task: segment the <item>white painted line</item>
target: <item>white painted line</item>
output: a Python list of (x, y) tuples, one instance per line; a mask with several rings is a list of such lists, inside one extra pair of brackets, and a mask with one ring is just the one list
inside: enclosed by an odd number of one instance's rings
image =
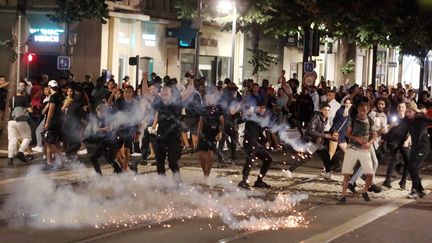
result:
[(387, 204), (386, 204), (368, 212), (353, 219), (343, 224), (331, 229), (327, 231), (316, 235), (301, 242), (304, 243), (329, 242), (338, 238), (342, 236), (374, 221), (381, 217), (386, 215), (392, 212), (405, 205), (415, 201), (416, 200), (404, 199), (396, 199)]

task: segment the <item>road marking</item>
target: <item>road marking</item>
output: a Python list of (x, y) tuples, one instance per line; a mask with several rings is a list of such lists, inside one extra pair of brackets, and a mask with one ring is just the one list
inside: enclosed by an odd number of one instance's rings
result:
[(396, 199), (389, 203), (379, 207), (364, 214), (352, 219), (349, 221), (325, 232), (316, 235), (301, 242), (304, 243), (329, 242), (366, 225), (394, 211), (407, 204), (414, 202), (416, 200), (404, 199)]

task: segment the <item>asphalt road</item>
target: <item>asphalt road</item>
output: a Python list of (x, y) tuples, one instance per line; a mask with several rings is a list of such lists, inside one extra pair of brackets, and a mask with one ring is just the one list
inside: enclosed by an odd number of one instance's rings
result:
[[(0, 160), (0, 202), (2, 209), (0, 216), (0, 242), (113, 242), (303, 242), (414, 242), (430, 242), (432, 235), (430, 219), (432, 218), (432, 198), (429, 193), (426, 198), (415, 201), (405, 199), (408, 192), (396, 188), (396, 181), (394, 187), (379, 194), (372, 195), (372, 202), (365, 202), (356, 195), (351, 196), (346, 205), (339, 205), (337, 200), (341, 186), (341, 175), (335, 175), (330, 182), (319, 177), (322, 165), (316, 158), (310, 160), (293, 174), (293, 179), (287, 179), (280, 170), (292, 163), (291, 156), (280, 152), (274, 154), (275, 162), (266, 180), (274, 187), (269, 190), (255, 190), (263, 199), (273, 200), (278, 193), (287, 194), (302, 192), (310, 196), (291, 209), (279, 212), (272, 212), (265, 215), (257, 210), (244, 217), (289, 217), (293, 212), (302, 214), (307, 221), (295, 227), (275, 230), (253, 230), (231, 229), (218, 217), (198, 217), (169, 219), (161, 222), (144, 222), (126, 227), (114, 225), (102, 228), (87, 225), (76, 228), (55, 227), (41, 228), (28, 224), (34, 212), (25, 212), (28, 216), (12, 215), (8, 214), (3, 206), (17, 193), (17, 188), (28, 180), (27, 176), (29, 165), (19, 165), (12, 168), (5, 166), (6, 160)], [(73, 170), (48, 173), (38, 176), (50, 178), (57, 188), (70, 187), (77, 193), (84, 192), (90, 188), (94, 178), (90, 167), (86, 172)], [(196, 156), (186, 155), (182, 158), (181, 167), (182, 177), (185, 184), (199, 186), (201, 182), (201, 173)], [(221, 169), (214, 168), (212, 174), (233, 181), (234, 186), (240, 179), (241, 165), (231, 165), (227, 168)], [(428, 169), (423, 172), (423, 181), (427, 190), (432, 190), (432, 172)], [(151, 166), (139, 166), (140, 174), (150, 175), (156, 169)], [(378, 180), (382, 183), (385, 166), (380, 166)], [(210, 191), (220, 192), (221, 187), (204, 188)], [(108, 175), (112, 169), (104, 165), (104, 174)], [(251, 178), (257, 175), (257, 168), (254, 168)], [(35, 182), (35, 190), (41, 190)]]

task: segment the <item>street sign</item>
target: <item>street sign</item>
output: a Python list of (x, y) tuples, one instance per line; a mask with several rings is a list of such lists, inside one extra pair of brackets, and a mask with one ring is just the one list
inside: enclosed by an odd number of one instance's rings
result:
[(314, 63), (312, 62), (305, 62), (304, 65), (304, 72), (307, 73), (312, 73), (314, 70)]
[(69, 64), (71, 64), (70, 59), (70, 57), (66, 56), (58, 56), (57, 61), (57, 69), (60, 70), (69, 70), (71, 65)]
[(314, 74), (312, 73), (306, 73), (303, 78), (303, 86), (313, 86), (315, 83), (316, 78)]

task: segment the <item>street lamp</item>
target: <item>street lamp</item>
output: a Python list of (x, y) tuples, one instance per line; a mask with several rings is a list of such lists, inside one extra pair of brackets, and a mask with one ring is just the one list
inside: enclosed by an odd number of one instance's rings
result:
[(230, 64), (230, 75), (229, 75), (232, 82), (234, 82), (234, 65), (235, 51), (236, 31), (237, 13), (236, 4), (235, 0), (230, 0), (232, 1), (226, 0), (222, 0), (218, 3), (217, 8), (218, 12), (222, 13), (223, 14), (228, 14), (232, 11), (232, 52), (231, 56), (232, 58)]

